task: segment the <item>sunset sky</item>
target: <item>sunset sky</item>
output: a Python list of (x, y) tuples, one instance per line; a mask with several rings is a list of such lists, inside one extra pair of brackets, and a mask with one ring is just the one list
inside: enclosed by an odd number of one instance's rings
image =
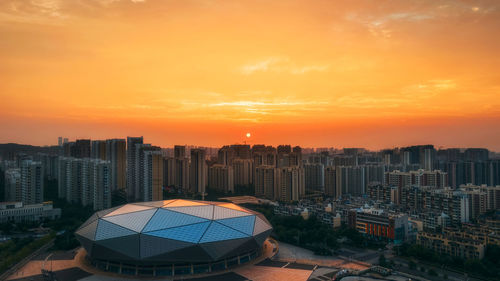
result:
[(243, 142), (248, 131), (252, 134), (249, 143), (281, 144), (286, 143), (308, 147), (348, 147), (361, 146), (373, 149), (427, 143), (448, 147), (486, 147), (500, 152), (500, 1), (430, 0), (324, 0), (255, 0), (249, 1), (225, 0), (0, 0), (0, 143), (15, 142), (41, 145), (55, 144), (58, 137), (99, 139), (143, 135), (146, 141), (158, 145), (188, 144), (212, 146)]

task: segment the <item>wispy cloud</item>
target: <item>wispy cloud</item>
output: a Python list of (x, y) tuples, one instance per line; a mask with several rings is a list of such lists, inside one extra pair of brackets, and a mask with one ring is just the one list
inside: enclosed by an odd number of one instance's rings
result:
[(408, 86), (402, 89), (402, 94), (409, 96), (431, 97), (436, 95), (441, 92), (456, 89), (458, 85), (454, 80), (450, 79), (434, 79), (436, 80), (431, 80)]
[(38, 24), (49, 24), (56, 25), (61, 23), (68, 19), (76, 17), (80, 9), (87, 9), (90, 7), (97, 8), (95, 7), (105, 8), (116, 2), (123, 2), (142, 3), (147, 1), (145, 0), (82, 0), (78, 1), (56, 0), (3, 0), (0, 4), (0, 22), (18, 22)]
[(251, 75), (260, 72), (288, 73), (295, 75), (300, 75), (305, 74), (311, 72), (323, 72), (329, 70), (329, 65), (319, 64), (315, 64), (299, 65), (292, 62), (289, 58), (277, 57), (271, 57), (255, 62), (244, 65), (240, 68), (240, 72), (245, 75)]

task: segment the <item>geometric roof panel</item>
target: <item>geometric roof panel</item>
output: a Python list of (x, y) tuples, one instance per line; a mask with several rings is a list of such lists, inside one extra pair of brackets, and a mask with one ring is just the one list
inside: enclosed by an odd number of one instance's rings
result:
[(137, 261), (145, 265), (172, 263), (216, 262), (221, 258), (231, 257), (248, 252), (261, 246), (272, 230), (272, 226), (262, 214), (238, 206), (232, 203), (224, 202), (196, 201), (174, 199), (170, 200), (131, 203), (97, 212), (80, 226), (75, 233), (76, 237), (82, 244), (91, 258), (116, 262), (133, 264)]
[(196, 223), (208, 221), (207, 219), (202, 218), (169, 210), (160, 208), (153, 216), (149, 221), (145, 227), (143, 228), (142, 232), (148, 232), (163, 229), (186, 225)]
[(234, 217), (248, 216), (253, 214), (246, 212), (244, 212), (240, 211), (223, 207), (218, 206), (214, 206), (214, 214), (213, 219), (216, 220)]
[(221, 224), (216, 222), (212, 222), (212, 223), (208, 228), (199, 242), (200, 243), (206, 243), (225, 240), (229, 240), (247, 237), (249, 237), (249, 235), (243, 233)]
[(150, 232), (147, 232), (144, 234), (160, 237), (187, 242), (193, 243), (197, 243), (210, 224), (210, 222), (205, 222), (199, 223), (183, 226), (154, 231)]
[(194, 206), (198, 206), (207, 205), (209, 204), (193, 201), (191, 201), (179, 199), (172, 202), (166, 204), (163, 206), (168, 208), (175, 207), (181, 207)]
[(212, 205), (208, 205), (204, 206), (198, 206), (184, 207), (180, 207), (168, 208), (172, 211), (178, 212), (195, 216), (211, 220), (213, 219), (214, 206)]
[(224, 203), (219, 205), (218, 206), (227, 208), (236, 210), (244, 212), (249, 213), (251, 214), (252, 213), (247, 210), (239, 206), (232, 203)]
[(104, 216), (104, 217), (108, 217), (117, 215), (126, 214), (133, 212), (141, 211), (150, 209), (154, 209), (156, 207), (148, 206), (144, 206), (132, 204), (127, 204)]
[(103, 219), (99, 219), (99, 224), (98, 222), (97, 230), (95, 236), (95, 240), (102, 240), (107, 239), (136, 234), (136, 232), (104, 220)]
[(254, 215), (250, 216), (238, 217), (219, 220), (216, 221), (218, 222), (229, 227), (242, 232), (250, 236), (253, 235), (254, 228), (254, 224), (256, 216)]
[(126, 214), (111, 216), (107, 216), (102, 219), (132, 230), (136, 232), (140, 232), (150, 219), (157, 210), (154, 208), (143, 211), (134, 212)]
[(273, 228), (265, 222), (259, 217), (257, 215), (255, 222), (254, 230), (253, 234), (254, 236), (264, 232)]

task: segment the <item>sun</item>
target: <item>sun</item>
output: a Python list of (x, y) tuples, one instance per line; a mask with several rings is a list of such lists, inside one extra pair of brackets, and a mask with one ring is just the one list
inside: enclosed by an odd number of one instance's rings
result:
[(249, 138), (251, 137), (251, 135), (248, 131), (248, 133), (246, 133), (246, 137)]

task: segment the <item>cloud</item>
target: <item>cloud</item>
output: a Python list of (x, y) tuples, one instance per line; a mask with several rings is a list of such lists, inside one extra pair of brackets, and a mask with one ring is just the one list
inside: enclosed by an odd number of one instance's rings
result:
[(259, 71), (263, 71), (264, 72), (269, 70), (270, 66), (275, 65), (278, 63), (283, 61), (284, 59), (276, 57), (270, 57), (270, 58), (250, 64), (245, 65), (241, 67), (241, 73), (246, 75), (250, 75), (254, 73)]
[(408, 86), (402, 89), (402, 94), (409, 96), (417, 95), (421, 97), (432, 97), (444, 91), (453, 90), (457, 88), (457, 84), (454, 80), (450, 79), (436, 79)]
[(4, 0), (0, 2), (0, 22), (18, 22), (38, 24), (53, 24), (57, 25), (65, 20), (78, 17), (78, 14), (83, 10), (98, 8), (106, 8), (112, 4), (118, 2), (144, 3), (147, 0), (82, 0), (78, 1), (72, 0)]
[(288, 58), (276, 57), (270, 57), (265, 59), (252, 63), (244, 65), (240, 68), (240, 73), (244, 75), (251, 75), (257, 72), (265, 72), (284, 73), (288, 73), (294, 75), (300, 75), (305, 74), (311, 72), (323, 72), (329, 70), (329, 65), (317, 65), (313, 64), (309, 65), (298, 65), (292, 62)]

